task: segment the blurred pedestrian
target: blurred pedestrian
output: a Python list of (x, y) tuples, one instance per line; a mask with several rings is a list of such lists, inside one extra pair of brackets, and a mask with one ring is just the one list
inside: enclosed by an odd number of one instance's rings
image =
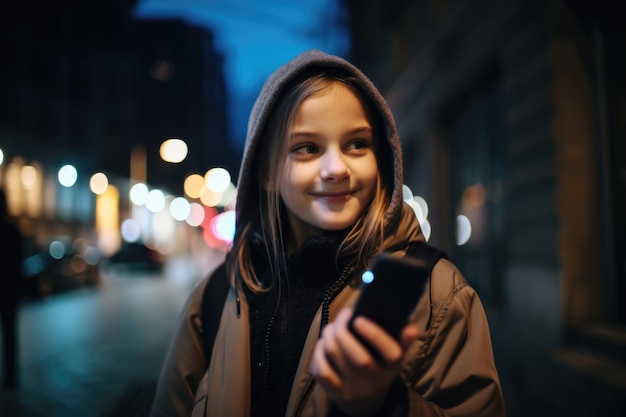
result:
[(0, 189), (0, 315), (2, 331), (3, 371), (3, 379), (2, 383), (3, 389), (16, 387), (17, 377), (17, 309), (22, 287), (23, 279), (21, 266), (23, 257), (22, 248), (22, 235), (18, 227), (9, 216), (6, 194), (4, 190)]
[[(403, 199), (402, 154), (392, 115), (380, 93), (365, 75), (346, 60), (312, 49), (280, 68), (267, 80), (253, 108), (239, 177), (236, 207), (237, 221), (233, 245), (226, 258), (226, 272), (231, 284), (220, 316), (204, 316), (203, 293), (218, 273), (201, 282), (185, 306), (162, 370), (152, 410), (152, 417), (194, 416), (247, 417), (407, 416), (416, 417), (452, 416), (501, 417), (505, 415), (503, 397), (495, 364), (486, 315), (478, 296), (452, 262), (441, 258), (432, 270), (432, 283), (414, 307), (414, 313), (398, 339), (362, 315), (348, 328), (353, 306), (360, 292), (360, 277), (378, 254), (390, 251), (402, 256), (425, 240), (414, 212)], [(211, 351), (203, 352), (204, 321), (219, 325)], [(370, 352), (362, 340), (373, 348)]]

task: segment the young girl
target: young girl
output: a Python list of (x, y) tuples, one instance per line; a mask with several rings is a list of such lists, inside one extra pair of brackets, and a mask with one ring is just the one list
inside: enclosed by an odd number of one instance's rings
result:
[[(402, 199), (402, 155), (392, 116), (381, 94), (359, 70), (343, 59), (313, 49), (300, 55), (270, 75), (252, 109), (238, 184), (236, 234), (225, 263), (232, 287), (227, 296), (210, 358), (204, 356), (202, 344), (201, 300), (207, 279), (196, 288), (186, 305), (162, 370), (151, 416), (369, 416), (505, 416), (504, 404), (493, 356), (488, 325), (480, 299), (451, 262), (441, 259), (435, 267), (428, 287), (398, 341), (363, 316), (354, 321), (354, 331), (377, 350), (383, 361), (378, 361), (346, 327), (358, 295), (360, 276), (380, 252), (404, 253), (411, 242), (425, 240), (413, 211)], [(432, 307), (432, 322), (426, 323)]]

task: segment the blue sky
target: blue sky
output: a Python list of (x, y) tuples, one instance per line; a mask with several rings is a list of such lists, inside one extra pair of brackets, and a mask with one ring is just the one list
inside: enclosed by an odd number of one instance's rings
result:
[(162, 17), (180, 18), (190, 23), (210, 29), (215, 35), (217, 49), (224, 55), (226, 76), (229, 88), (232, 131), (237, 141), (242, 141), (245, 134), (247, 118), (253, 102), (267, 76), (275, 69), (304, 50), (316, 48), (345, 57), (349, 46), (345, 26), (332, 24), (342, 18), (338, 7), (339, 0), (147, 0), (140, 0), (135, 10), (135, 16), (139, 18)]

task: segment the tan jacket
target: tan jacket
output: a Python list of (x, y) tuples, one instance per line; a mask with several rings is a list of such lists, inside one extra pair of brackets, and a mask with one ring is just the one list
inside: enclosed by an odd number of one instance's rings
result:
[[(406, 353), (403, 376), (409, 388), (410, 416), (453, 416), (494, 417), (505, 416), (504, 401), (493, 355), (488, 324), (483, 306), (477, 294), (451, 262), (442, 258), (434, 267), (430, 284), (412, 314), (412, 319), (423, 331), (420, 337)], [(206, 279), (193, 293), (186, 305), (163, 368), (151, 416), (156, 417), (175, 416), (212, 417), (248, 417), (250, 412), (250, 363), (248, 305), (243, 294), (231, 289), (228, 295), (217, 334), (208, 372), (203, 372), (206, 365), (202, 345), (200, 306)], [(312, 322), (294, 381), (287, 409), (287, 416), (320, 417), (327, 415), (330, 404), (324, 392), (314, 384), (308, 368), (319, 333), (321, 314), (321, 308)], [(359, 290), (348, 285), (331, 303), (329, 321), (333, 320), (341, 309), (355, 303)], [(405, 210), (400, 230), (409, 230), (400, 240), (405, 242), (423, 238), (416, 223)], [(426, 330), (430, 310), (429, 291), (432, 295), (433, 307), (430, 328)], [(399, 245), (390, 241), (390, 248)]]

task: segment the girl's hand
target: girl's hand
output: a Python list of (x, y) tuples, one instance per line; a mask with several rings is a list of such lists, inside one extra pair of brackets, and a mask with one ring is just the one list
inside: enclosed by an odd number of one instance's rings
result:
[(399, 374), (405, 349), (417, 338), (419, 328), (414, 324), (409, 324), (403, 329), (400, 344), (375, 323), (364, 317), (358, 317), (353, 324), (354, 329), (380, 353), (384, 363), (380, 364), (348, 329), (348, 323), (352, 313), (352, 309), (343, 309), (335, 321), (331, 322), (323, 329), (321, 338), (316, 344), (310, 369), (317, 382), (328, 394), (331, 400), (346, 413), (355, 416), (363, 416), (374, 414), (383, 404), (393, 381)]

